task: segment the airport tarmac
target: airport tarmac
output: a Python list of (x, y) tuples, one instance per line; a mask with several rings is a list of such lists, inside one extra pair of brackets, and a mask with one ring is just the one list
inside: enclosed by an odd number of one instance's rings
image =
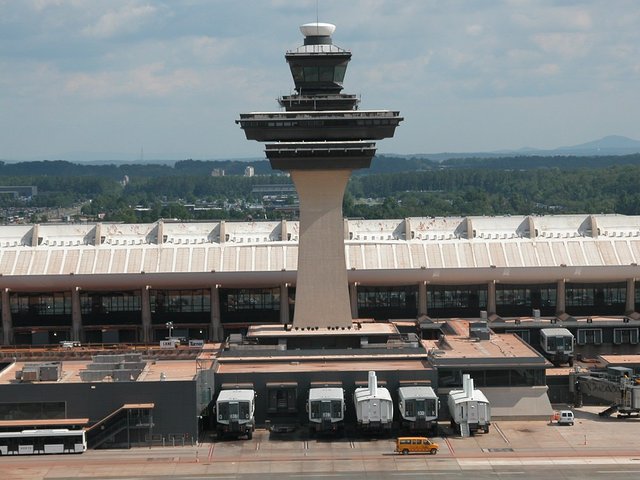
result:
[[(81, 455), (10, 457), (0, 458), (0, 471), (2, 480), (75, 479), (145, 479), (178, 478), (192, 479), (207, 478), (256, 478), (261, 475), (271, 478), (379, 478), (402, 475), (408, 477), (425, 472), (451, 474), (472, 470), (489, 472), (552, 469), (556, 478), (572, 478), (556, 474), (562, 469), (585, 468), (590, 465), (602, 472), (621, 472), (615, 478), (637, 478), (640, 474), (640, 419), (601, 418), (596, 414), (605, 407), (586, 407), (575, 410), (576, 422), (574, 426), (563, 426), (543, 421), (498, 421), (493, 423), (489, 433), (462, 439), (452, 435), (432, 438), (441, 446), (438, 455), (394, 455), (394, 438), (357, 437), (349, 435), (338, 439), (308, 437), (304, 429), (288, 434), (274, 434), (264, 430), (257, 430), (252, 440), (213, 441), (209, 438), (194, 446), (139, 448), (128, 450), (89, 451)], [(594, 474), (594, 478), (609, 478), (603, 473), (600, 477)]]

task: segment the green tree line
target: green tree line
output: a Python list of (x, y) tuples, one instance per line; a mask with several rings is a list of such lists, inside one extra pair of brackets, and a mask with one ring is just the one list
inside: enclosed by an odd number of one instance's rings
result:
[[(640, 214), (640, 154), (620, 157), (515, 157), (501, 167), (506, 159), (470, 159), (435, 162), (425, 158), (380, 156), (374, 159), (371, 170), (363, 170), (352, 176), (344, 199), (344, 215), (350, 217), (375, 218), (399, 218), (410, 216), (537, 214), (560, 213), (607, 213)], [(0, 194), (0, 207), (24, 206), (62, 208), (83, 203), (83, 214), (90, 216), (104, 215), (105, 220), (132, 222), (154, 221), (161, 217), (182, 219), (245, 218), (251, 213), (251, 204), (261, 201), (251, 192), (256, 185), (290, 183), (290, 178), (270, 169), (268, 162), (258, 163), (264, 174), (252, 177), (240, 176), (247, 162), (229, 161), (228, 168), (238, 168), (238, 174), (215, 178), (210, 175), (213, 166), (218, 169), (221, 162), (185, 160), (174, 165), (80, 165), (59, 161), (0, 164), (0, 185), (36, 185), (39, 193), (29, 201)], [(187, 208), (194, 203), (206, 204), (214, 209)], [(269, 212), (269, 218), (277, 218), (280, 213)]]

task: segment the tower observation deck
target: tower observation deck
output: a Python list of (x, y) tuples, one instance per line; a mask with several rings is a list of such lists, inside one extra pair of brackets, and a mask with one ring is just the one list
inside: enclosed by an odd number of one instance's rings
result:
[(369, 168), (376, 149), (375, 140), (393, 137), (396, 128), (403, 119), (398, 111), (382, 110), (358, 110), (359, 100), (356, 95), (342, 93), (344, 76), (352, 53), (333, 44), (334, 25), (325, 23), (310, 23), (299, 27), (305, 38), (302, 46), (286, 53), (285, 57), (293, 77), (296, 92), (277, 99), (285, 111), (241, 113), (237, 122), (245, 132), (247, 139), (267, 142), (265, 152), (273, 168), (288, 171), (297, 189), (300, 201), (300, 232), (296, 289), (296, 305), (293, 323), (294, 328), (325, 327), (351, 328), (352, 322), (344, 249), (344, 234), (342, 203), (345, 189), (353, 169)]

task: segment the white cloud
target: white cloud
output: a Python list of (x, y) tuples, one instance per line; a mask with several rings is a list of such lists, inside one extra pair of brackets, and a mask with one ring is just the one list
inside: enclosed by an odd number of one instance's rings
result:
[(70, 94), (77, 94), (88, 97), (97, 98), (105, 98), (123, 95), (146, 96), (166, 96), (180, 89), (196, 87), (201, 83), (200, 76), (194, 71), (186, 69), (179, 69), (166, 72), (164, 64), (158, 63), (145, 65), (125, 72), (103, 72), (95, 74), (80, 73), (71, 75), (65, 80), (65, 91)]
[(551, 5), (553, 6), (538, 6), (530, 4), (523, 8), (514, 9), (511, 13), (511, 22), (519, 27), (530, 30), (545, 31), (563, 30), (574, 31), (589, 31), (593, 29), (594, 25), (591, 12), (582, 7), (566, 7)]
[(155, 14), (157, 10), (153, 5), (133, 5), (126, 5), (122, 8), (116, 11), (111, 11), (104, 14), (94, 23), (82, 29), (83, 34), (90, 37), (107, 38), (125, 32), (129, 33), (137, 30)]
[(555, 75), (559, 73), (560, 69), (559, 65), (551, 63), (541, 65), (533, 70), (535, 74), (542, 76), (551, 76)]
[(547, 53), (556, 54), (566, 58), (583, 57), (589, 53), (591, 46), (589, 35), (578, 33), (566, 33), (549, 33), (537, 34), (532, 37), (533, 42), (539, 47)]
[(45, 10), (50, 8), (54, 8), (63, 6), (68, 5), (75, 7), (80, 7), (86, 4), (86, 0), (30, 0), (29, 3), (30, 7), (37, 12), (41, 12)]
[(206, 63), (213, 62), (222, 58), (234, 49), (237, 42), (231, 39), (216, 38), (209, 36), (200, 36), (189, 39), (191, 51), (195, 57)]
[(470, 25), (466, 27), (466, 31), (468, 35), (472, 36), (476, 36), (480, 35), (484, 32), (484, 28), (483, 26), (478, 24), (473, 24), (475, 25)]

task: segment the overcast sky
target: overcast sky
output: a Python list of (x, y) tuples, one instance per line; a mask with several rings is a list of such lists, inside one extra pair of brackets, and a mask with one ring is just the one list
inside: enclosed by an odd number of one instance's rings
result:
[[(0, 159), (139, 159), (144, 148), (144, 159), (207, 159), (263, 157), (263, 144), (247, 141), (234, 121), (240, 112), (278, 110), (276, 97), (292, 92), (293, 85), (283, 52), (303, 44), (298, 25), (316, 20), (316, 0), (0, 0)], [(457, 0), (319, 0), (319, 21), (337, 24), (334, 43), (353, 52), (343, 91), (362, 95), (361, 109), (398, 109), (405, 118), (394, 139), (378, 142), (379, 153), (405, 153), (487, 151), (525, 147), (549, 148), (580, 143), (613, 134), (640, 139), (640, 2), (636, 0)]]

